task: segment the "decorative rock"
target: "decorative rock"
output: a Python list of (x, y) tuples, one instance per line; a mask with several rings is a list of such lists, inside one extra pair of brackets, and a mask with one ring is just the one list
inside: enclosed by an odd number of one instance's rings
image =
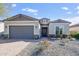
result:
[(72, 41), (77, 40), (74, 38), (69, 39)]

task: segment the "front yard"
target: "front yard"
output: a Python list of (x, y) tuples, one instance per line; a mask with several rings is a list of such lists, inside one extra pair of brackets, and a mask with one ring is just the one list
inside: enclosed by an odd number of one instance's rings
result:
[(68, 39), (64, 39), (67, 41), (57, 40), (52, 41), (54, 40), (48, 40), (45, 38), (46, 39), (43, 39), (39, 40), (41, 39), (37, 40), (18, 40), (12, 39), (14, 40), (8, 39), (9, 40), (5, 39), (7, 40), (1, 40), (0, 38), (0, 56), (79, 56), (79, 41), (78, 40), (68, 41), (66, 40)]
[[(18, 54), (18, 56), (79, 56), (79, 41), (75, 40), (76, 41), (70, 41), (65, 43), (65, 45), (61, 45), (61, 41), (59, 40), (55, 40), (57, 41), (49, 41), (50, 47), (46, 48), (42, 50), (40, 50), (39, 46), (40, 48), (39, 42), (31, 44)], [(43, 46), (43, 48), (44, 48), (44, 47)]]

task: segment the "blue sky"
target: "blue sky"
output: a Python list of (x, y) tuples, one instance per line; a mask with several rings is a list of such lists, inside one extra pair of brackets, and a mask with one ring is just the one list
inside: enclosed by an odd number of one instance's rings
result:
[[(48, 18), (52, 20), (61, 19), (65, 19), (74, 23), (74, 20), (75, 22), (76, 23), (78, 23), (79, 15), (79, 4), (77, 3), (9, 3), (11, 4), (6, 4), (6, 7), (7, 5), (10, 9), (11, 7), (11, 12), (9, 16), (9, 17), (17, 14), (23, 14), (31, 16), (37, 18), (44, 18), (42, 17), (47, 18)], [(75, 21), (74, 19), (75, 19), (77, 20)]]

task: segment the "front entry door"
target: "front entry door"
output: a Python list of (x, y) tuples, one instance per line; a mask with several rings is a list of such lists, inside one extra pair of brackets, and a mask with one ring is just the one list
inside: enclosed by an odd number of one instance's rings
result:
[(42, 32), (41, 30), (42, 37), (47, 37), (48, 32), (48, 28), (46, 27), (42, 27)]

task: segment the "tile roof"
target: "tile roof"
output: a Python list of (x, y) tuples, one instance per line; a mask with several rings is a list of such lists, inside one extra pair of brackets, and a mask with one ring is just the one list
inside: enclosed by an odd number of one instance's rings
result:
[[(39, 19), (33, 18), (33, 17), (21, 14), (18, 14), (16, 15), (3, 20), (4, 21), (39, 21)], [(52, 21), (49, 22), (56, 23), (70, 23), (70, 22), (60, 19)], [(41, 18), (44, 19), (49, 20), (51, 19), (45, 18)], [(40, 18), (40, 20), (41, 20), (41, 19)]]
[(61, 19), (59, 19), (57, 20), (52, 21), (52, 23), (72, 23)]
[(13, 16), (3, 20), (4, 21), (38, 21), (38, 19), (25, 15), (21, 14), (20, 14)]
[(73, 24), (75, 25), (71, 25), (70, 28), (73, 27), (79, 27), (79, 24)]
[(47, 18), (46, 18), (42, 18), (39, 20), (51, 20)]

